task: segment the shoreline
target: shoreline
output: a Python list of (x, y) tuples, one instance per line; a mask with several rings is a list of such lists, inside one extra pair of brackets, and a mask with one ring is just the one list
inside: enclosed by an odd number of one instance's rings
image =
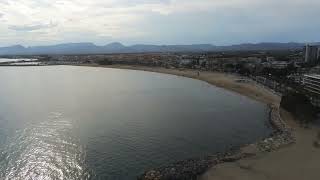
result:
[(292, 132), (293, 131), (282, 119), (280, 113), (280, 97), (264, 87), (259, 86), (254, 82), (251, 81), (245, 82), (236, 81), (242, 78), (234, 75), (216, 72), (201, 72), (198, 76), (198, 71), (187, 69), (169, 69), (158, 67), (132, 66), (126, 65), (95, 65), (90, 64), (86, 65), (79, 65), (83, 66), (109, 68), (124, 69), (144, 71), (168, 74), (185, 77), (201, 80), (213, 85), (245, 96), (268, 105), (270, 109), (269, 121), (274, 131), (272, 135), (257, 142), (252, 144), (246, 144), (238, 148), (221, 153), (213, 154), (209, 156), (196, 159), (189, 159), (177, 162), (170, 165), (161, 167), (156, 169), (149, 170), (137, 178), (140, 180), (169, 179), (198, 179), (202, 175), (209, 171), (213, 167), (225, 163), (239, 161), (239, 160), (255, 156), (262, 153), (275, 151), (281, 148), (289, 145), (295, 143), (295, 139)]
[(232, 74), (228, 74), (217, 72), (205, 71), (201, 71), (199, 77), (197, 74), (198, 71), (190, 69), (168, 69), (160, 67), (135, 66), (131, 65), (105, 65), (85, 64), (80, 65), (74, 65), (77, 66), (96, 67), (105, 68), (124, 69), (142, 71), (152, 72), (173, 75), (190, 78), (203, 81), (220, 88), (237, 93), (268, 105), (275, 106), (279, 105), (281, 98), (277, 95), (273, 93), (269, 90), (263, 87), (255, 85), (257, 84), (251, 81), (243, 83), (241, 82), (237, 82), (235, 81), (241, 79), (241, 77)]

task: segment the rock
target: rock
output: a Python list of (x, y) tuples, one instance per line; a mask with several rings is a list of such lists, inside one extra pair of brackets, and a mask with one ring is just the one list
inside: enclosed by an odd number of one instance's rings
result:
[(320, 148), (320, 142), (318, 141), (314, 141), (313, 144), (314, 147), (316, 148)]
[(221, 159), (223, 162), (233, 162), (238, 160), (242, 158), (243, 154), (242, 156), (242, 153), (236, 153), (238, 154), (230, 155), (229, 155)]
[(154, 170), (150, 170), (152, 171), (147, 172), (144, 177), (144, 179), (148, 180), (152, 180), (159, 179), (159, 177), (160, 173)]
[(242, 169), (248, 170), (252, 169), (252, 165), (250, 163), (244, 162), (239, 162), (238, 166)]
[(171, 168), (170, 172), (171, 170), (171, 173), (175, 173), (176, 169), (175, 168)]
[(241, 151), (243, 155), (247, 157), (250, 156), (256, 155), (258, 152), (259, 151), (256, 144), (253, 144), (249, 145), (245, 147), (241, 148)]

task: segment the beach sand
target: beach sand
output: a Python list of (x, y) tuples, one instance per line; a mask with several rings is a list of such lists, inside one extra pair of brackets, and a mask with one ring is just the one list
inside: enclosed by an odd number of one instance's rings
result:
[[(209, 169), (206, 173), (199, 177), (199, 180), (263, 180), (267, 179), (276, 180), (316, 180), (320, 179), (320, 148), (316, 148), (314, 145), (314, 141), (320, 141), (320, 137), (318, 137), (319, 128), (313, 126), (307, 129), (303, 128), (296, 122), (291, 114), (283, 110), (280, 113), (282, 118), (290, 127), (294, 129), (293, 133), (296, 139), (296, 143), (280, 149), (276, 151), (267, 153), (261, 152), (255, 156), (239, 160), (235, 162), (225, 163), (219, 164)], [(273, 93), (269, 90), (253, 82), (238, 82), (239, 77), (234, 75), (214, 72), (201, 72), (198, 77), (198, 71), (186, 69), (169, 69), (157, 67), (132, 66), (122, 65), (100, 66), (88, 65), (89, 66), (113, 68), (137, 70), (163, 73), (187, 77), (202, 80), (218, 87), (224, 88), (267, 104), (270, 105), (279, 106), (281, 98)]]

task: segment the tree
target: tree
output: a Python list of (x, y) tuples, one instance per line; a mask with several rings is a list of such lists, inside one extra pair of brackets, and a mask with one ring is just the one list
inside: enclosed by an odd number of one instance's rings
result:
[(290, 112), (297, 117), (299, 121), (304, 122), (309, 122), (315, 119), (317, 114), (319, 111), (319, 109), (312, 105), (308, 97), (301, 93), (295, 92), (290, 92), (288, 93), (282, 97), (280, 105), (280, 107)]

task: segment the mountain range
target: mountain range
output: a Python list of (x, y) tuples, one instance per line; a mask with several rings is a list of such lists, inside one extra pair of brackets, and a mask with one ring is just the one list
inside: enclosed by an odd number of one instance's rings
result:
[(244, 51), (267, 50), (291, 50), (302, 49), (305, 44), (303, 43), (296, 43), (292, 42), (288, 43), (264, 43), (250, 44), (252, 43), (234, 45), (226, 46), (217, 46), (209, 44), (178, 45), (151, 45), (139, 44), (130, 46), (126, 46), (118, 42), (114, 42), (103, 46), (98, 46), (92, 43), (71, 43), (61, 44), (46, 46), (36, 46), (26, 47), (19, 45), (12, 46), (6, 47), (0, 47), (0, 55), (28, 55), (61, 54), (98, 54), (121, 53), (136, 53), (159, 52), (197, 52), (220, 51)]

